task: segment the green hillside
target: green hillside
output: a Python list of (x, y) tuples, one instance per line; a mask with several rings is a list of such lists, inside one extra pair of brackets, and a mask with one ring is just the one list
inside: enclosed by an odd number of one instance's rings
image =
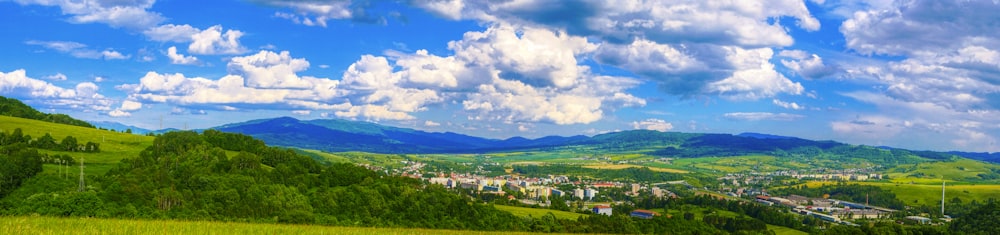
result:
[(0, 96), (0, 115), (5, 116), (10, 116), (56, 123), (66, 124), (85, 127), (94, 128), (93, 124), (80, 120), (76, 119), (64, 114), (48, 114), (40, 112), (16, 99)]
[(46, 150), (39, 150), (40, 152), (50, 154), (65, 154), (71, 156), (78, 162), (83, 159), (86, 164), (85, 172), (89, 175), (102, 175), (113, 166), (117, 164), (124, 158), (137, 156), (144, 149), (152, 145), (154, 137), (115, 132), (91, 128), (61, 124), (7, 116), (0, 116), (0, 132), (10, 133), (19, 127), (25, 135), (29, 135), (35, 138), (40, 137), (48, 133), (58, 141), (68, 136), (74, 136), (79, 143), (93, 142), (100, 144), (101, 151), (97, 153), (70, 152)]

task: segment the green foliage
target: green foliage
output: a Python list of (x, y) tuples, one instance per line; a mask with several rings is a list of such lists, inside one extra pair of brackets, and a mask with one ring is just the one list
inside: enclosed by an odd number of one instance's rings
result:
[(94, 128), (94, 126), (87, 122), (75, 119), (65, 114), (47, 114), (40, 112), (16, 99), (0, 96), (0, 115), (10, 116), (56, 123), (85, 127)]
[(1000, 234), (1000, 205), (994, 200), (990, 200), (989, 202), (966, 215), (955, 219), (949, 226), (949, 231), (959, 234)]

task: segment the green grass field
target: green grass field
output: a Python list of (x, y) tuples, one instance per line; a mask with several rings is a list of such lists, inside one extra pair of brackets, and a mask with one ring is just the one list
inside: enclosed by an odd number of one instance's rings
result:
[(935, 184), (940, 184), (942, 178), (950, 182), (957, 182), (966, 181), (970, 179), (979, 179), (978, 174), (991, 172), (994, 169), (1000, 168), (997, 165), (965, 158), (958, 158), (948, 161), (937, 161), (900, 165), (892, 169), (888, 170), (891, 181), (898, 183)]
[(571, 212), (555, 210), (535, 208), (530, 208), (513, 206), (497, 205), (493, 205), (498, 209), (506, 211), (511, 213), (517, 216), (525, 217), (530, 216), (534, 218), (540, 218), (548, 213), (552, 213), (556, 218), (564, 219), (577, 220), (581, 215), (585, 217), (589, 215)]
[(529, 233), (507, 232), (490, 232), (447, 230), (404, 228), (339, 227), (308, 225), (264, 224), (200, 221), (144, 220), (77, 218), (34, 217), (0, 217), (0, 234), (446, 234), (531, 234)]
[(67, 136), (73, 136), (81, 144), (92, 142), (100, 144), (101, 153), (88, 153), (39, 150), (40, 152), (50, 154), (66, 154), (79, 161), (83, 158), (86, 165), (85, 172), (89, 175), (102, 175), (124, 158), (137, 156), (142, 150), (152, 145), (154, 137), (108, 131), (98, 129), (59, 124), (34, 120), (4, 116), (0, 116), (0, 131), (9, 133), (17, 128), (21, 128), (23, 133), (37, 139), (49, 132), (55, 139), (57, 143)]
[[(897, 183), (875, 182), (857, 182), (857, 184), (878, 186), (891, 191), (903, 202), (909, 204), (927, 204), (932, 205), (940, 203), (941, 191), (940, 179), (937, 184), (909, 184)], [(981, 184), (979, 185), (948, 185), (946, 188), (946, 199), (949, 200), (956, 197), (967, 203), (972, 200), (983, 202), (989, 199), (993, 199), (1000, 198), (1000, 185), (990, 184)], [(824, 184), (836, 184), (833, 182), (813, 182), (806, 183), (811, 187), (818, 187)]]

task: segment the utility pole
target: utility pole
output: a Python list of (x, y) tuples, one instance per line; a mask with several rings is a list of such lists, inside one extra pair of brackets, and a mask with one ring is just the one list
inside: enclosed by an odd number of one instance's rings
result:
[(944, 207), (945, 203), (945, 182), (946, 181), (942, 180), (942, 190), (941, 207), (941, 212), (943, 217), (945, 215), (945, 211)]
[(85, 191), (85, 178), (83, 168), (84, 170), (84, 159), (85, 158), (81, 157), (80, 166), (80, 174), (79, 183), (78, 192), (82, 192)]

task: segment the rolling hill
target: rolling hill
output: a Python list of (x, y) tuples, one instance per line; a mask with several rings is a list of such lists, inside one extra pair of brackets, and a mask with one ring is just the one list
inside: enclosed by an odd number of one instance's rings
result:
[(817, 141), (791, 137), (754, 133), (744, 133), (740, 135), (695, 133), (665, 132), (646, 130), (634, 130), (615, 132), (591, 136), (572, 136), (568, 137), (552, 136), (535, 139), (516, 137), (503, 140), (484, 138), (448, 132), (441, 133), (387, 126), (366, 122), (332, 119), (300, 120), (289, 117), (271, 118), (224, 125), (212, 129), (249, 135), (262, 140), (271, 145), (336, 152), (356, 151), (393, 154), (410, 153), (481, 153), (515, 151), (549, 148), (585, 147), (593, 151), (602, 152), (643, 151), (650, 155), (670, 157), (738, 156), (749, 155), (798, 156), (810, 156), (823, 155), (837, 157), (870, 159), (874, 162), (906, 163), (921, 159), (943, 160), (957, 156), (992, 162), (1000, 162), (1000, 158), (984, 153), (913, 151), (895, 148), (883, 148), (860, 145), (852, 145), (831, 141)]
[(488, 139), (448, 132), (440, 133), (385, 126), (372, 123), (334, 119), (300, 120), (288, 117), (255, 120), (216, 127), (212, 129), (249, 135), (262, 140), (271, 145), (315, 149), (332, 152), (357, 151), (380, 153), (446, 153), (488, 151), (562, 145), (586, 138), (582, 136), (566, 137), (545, 137), (534, 140), (522, 138), (513, 138), (505, 140)]

